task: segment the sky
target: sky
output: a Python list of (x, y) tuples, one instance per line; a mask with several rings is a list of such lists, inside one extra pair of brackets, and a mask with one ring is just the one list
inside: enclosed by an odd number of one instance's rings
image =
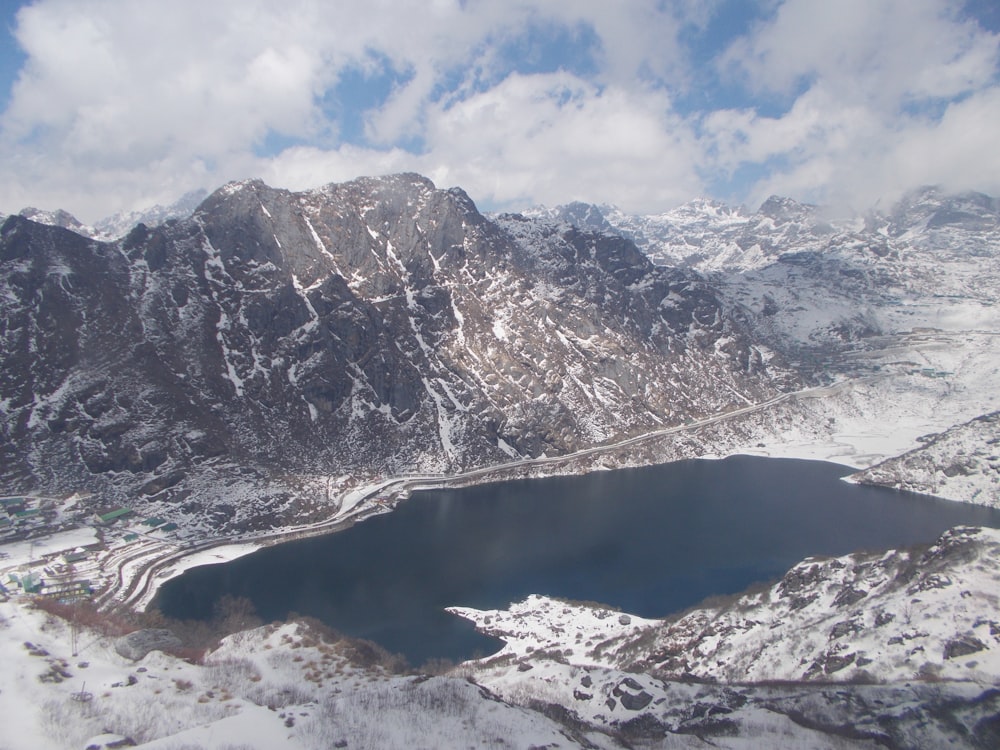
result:
[(658, 213), (700, 196), (755, 208), (771, 193), (856, 211), (894, 200), (908, 189), (928, 184), (1000, 195), (1000, 0), (209, 0), (0, 0), (0, 214), (27, 207), (66, 209), (87, 223), (119, 211), (172, 202), (187, 191), (256, 176), (276, 187), (304, 189), (363, 176), (409, 171), (425, 174), (440, 187), (462, 186), (483, 210), (508, 210), (580, 200), (613, 204), (631, 213)]

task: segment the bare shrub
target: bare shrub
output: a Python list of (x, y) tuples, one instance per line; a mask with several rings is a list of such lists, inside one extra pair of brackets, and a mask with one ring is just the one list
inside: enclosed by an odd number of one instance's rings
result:
[(236, 695), (247, 697), (250, 691), (257, 686), (261, 676), (256, 666), (251, 660), (243, 658), (226, 658), (228, 659), (212, 660), (206, 666), (206, 677), (211, 683)]
[(46, 700), (41, 707), (41, 725), (43, 732), (57, 744), (64, 747), (78, 747), (90, 737), (100, 733), (102, 729), (99, 712), (92, 702), (78, 702), (67, 698)]
[(427, 660), (417, 671), (422, 674), (436, 676), (446, 675), (452, 673), (456, 667), (456, 662), (446, 658), (438, 657)]
[(291, 705), (297, 705), (314, 701), (314, 695), (298, 685), (287, 683), (283, 684), (267, 683), (254, 683), (246, 692), (244, 697), (255, 704), (272, 709), (279, 709)]
[(136, 627), (129, 618), (120, 613), (101, 610), (93, 602), (85, 601), (66, 603), (44, 597), (35, 597), (31, 604), (33, 608), (42, 611), (83, 628), (89, 629), (104, 636), (117, 637), (133, 631)]

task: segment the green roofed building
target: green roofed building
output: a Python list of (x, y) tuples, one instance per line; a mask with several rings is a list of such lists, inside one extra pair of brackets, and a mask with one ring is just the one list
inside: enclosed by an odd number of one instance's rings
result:
[(16, 521), (20, 521), (28, 519), (40, 515), (40, 509), (36, 508), (31, 508), (14, 513), (14, 517)]
[(99, 522), (103, 524), (108, 524), (112, 523), (120, 518), (127, 516), (133, 512), (130, 508), (118, 508), (118, 509), (99, 515), (98, 518)]

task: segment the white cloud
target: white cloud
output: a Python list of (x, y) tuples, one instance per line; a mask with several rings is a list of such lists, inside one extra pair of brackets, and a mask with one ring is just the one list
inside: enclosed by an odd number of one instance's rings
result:
[(835, 4), (816, 0), (786, 0), (771, 19), (734, 44), (719, 61), (732, 73), (743, 75), (752, 87), (788, 97), (791, 103), (785, 112), (768, 118), (748, 109), (718, 111), (705, 116), (705, 130), (714, 164), (730, 173), (742, 166), (767, 163), (770, 171), (747, 193), (751, 204), (774, 192), (862, 209), (879, 199), (890, 200), (918, 184), (941, 183), (960, 189), (1000, 190), (1000, 177), (988, 167), (995, 162), (982, 135), (995, 111), (1000, 38), (960, 19), (952, 3), (929, 0), (844, 0)]
[[(444, 80), (481, 67), (495, 40), (515, 37), (532, 24), (595, 25), (604, 43), (602, 58), (608, 70), (624, 78), (642, 64), (641, 45), (628, 44), (630, 36), (669, 45), (673, 16), (653, 12), (640, 0), (613, 10), (598, 2), (467, 2), (399, 3), (386, 0), (344, 0), (335, 4), (311, 0), (227, 0), (201, 1), (42, 0), (20, 10), (16, 34), (28, 58), (2, 120), (0, 140), (5, 173), (0, 198), (5, 203), (59, 201), (88, 218), (134, 203), (166, 199), (164, 192), (189, 179), (223, 181), (261, 163), (253, 158), (273, 133), (312, 143), (332, 145), (329, 162), (355, 163), (366, 154), (369, 173), (380, 165), (400, 161), (392, 146), (401, 138), (422, 138), (426, 113), (435, 103), (435, 90)], [(322, 96), (333, 88), (342, 72), (351, 67), (379, 71), (380, 66), (410, 73), (410, 79), (364, 116), (371, 149), (336, 143), (336, 123), (323, 113)], [(300, 147), (286, 155), (295, 164), (304, 152)], [(466, 76), (463, 82), (472, 92), (480, 85)]]
[(999, 49), (997, 36), (984, 33), (972, 22), (958, 20), (954, 3), (937, 0), (837, 0), (787, 0), (778, 8), (773, 18), (733, 45), (722, 61), (743, 72), (756, 89), (792, 93), (800, 86), (820, 81), (839, 98), (891, 109), (907, 100), (931, 97), (950, 97), (974, 90), (994, 80)]
[(1000, 89), (994, 88), (949, 106), (939, 122), (927, 121), (902, 132), (895, 147), (886, 155), (884, 172), (895, 177), (897, 189), (919, 184), (938, 183), (951, 190), (973, 189), (1000, 196), (1000, 151), (997, 147), (997, 123), (1000, 123)]
[(567, 73), (529, 76), (512, 75), (491, 90), (448, 108), (434, 108), (429, 115), (427, 131), (429, 153), (424, 162), (431, 172), (499, 205), (516, 206), (538, 201), (553, 204), (574, 199), (616, 202), (644, 211), (675, 204), (700, 191), (701, 184), (695, 170), (697, 147), (689, 126), (672, 114), (669, 99), (663, 92), (643, 90), (631, 91), (611, 86), (602, 89)]
[[(462, 185), (478, 200), (501, 207), (579, 199), (616, 202), (628, 210), (661, 210), (703, 192), (705, 187), (735, 175), (732, 190), (752, 202), (774, 191), (809, 199), (864, 201), (921, 182), (990, 187), (989, 126), (996, 114), (998, 38), (959, 16), (950, 0), (760, 0), (769, 15), (721, 52), (716, 63), (730, 89), (741, 93), (741, 105), (712, 111), (678, 111), (676, 103), (700, 79), (683, 36), (711, 28), (712, 13), (726, 4), (693, 0), (547, 0), (439, 0), (401, 3), (390, 0), (173, 0), (39, 0), (19, 11), (16, 35), (28, 58), (0, 121), (0, 205), (15, 210), (26, 204), (67, 208), (89, 221), (121, 208), (166, 201), (195, 186), (214, 187), (228, 179), (258, 175), (277, 185), (297, 188), (402, 169), (422, 171), (444, 185)], [(356, 141), (339, 116), (352, 102), (335, 100), (343, 75), (360, 70), (384, 87), (397, 81), (387, 97), (373, 95), (350, 120), (365, 138)], [(547, 63), (553, 38), (570, 44), (576, 57), (561, 71)], [(739, 183), (748, 166), (759, 176), (752, 184)]]

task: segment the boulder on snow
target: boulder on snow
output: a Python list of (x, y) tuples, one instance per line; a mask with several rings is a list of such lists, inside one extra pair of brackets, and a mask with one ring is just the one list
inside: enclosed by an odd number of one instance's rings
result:
[(130, 738), (121, 735), (109, 733), (105, 733), (94, 737), (88, 740), (85, 745), (85, 750), (116, 750), (120, 748), (131, 747), (137, 746), (135, 741)]
[(181, 647), (182, 641), (168, 629), (143, 629), (131, 633), (118, 639), (115, 643), (115, 649), (117, 653), (125, 658), (135, 661), (142, 659), (150, 652), (156, 650), (161, 651)]

